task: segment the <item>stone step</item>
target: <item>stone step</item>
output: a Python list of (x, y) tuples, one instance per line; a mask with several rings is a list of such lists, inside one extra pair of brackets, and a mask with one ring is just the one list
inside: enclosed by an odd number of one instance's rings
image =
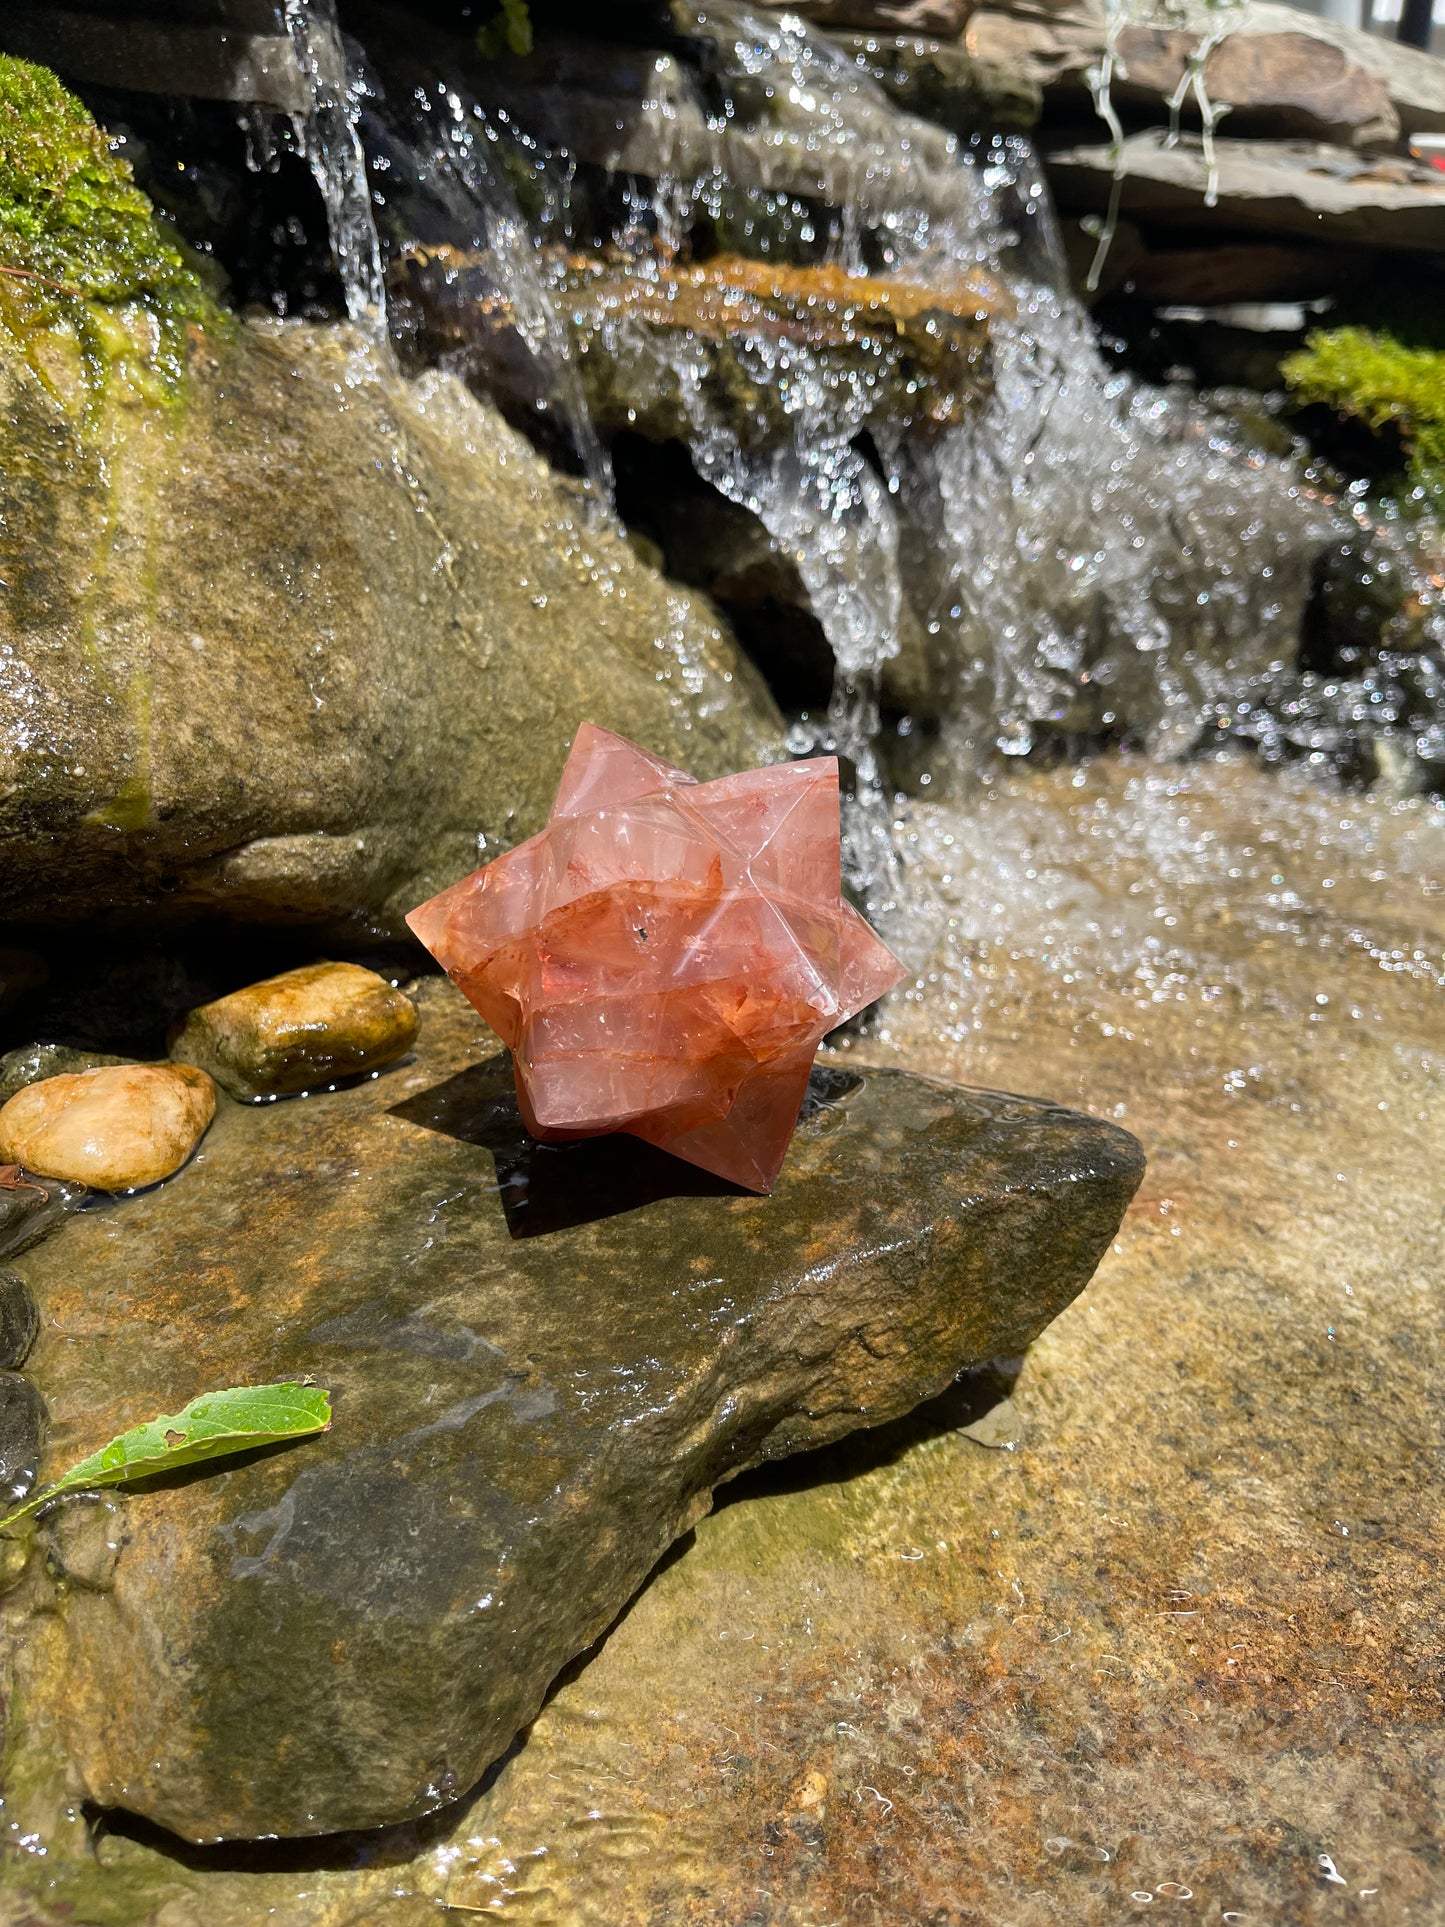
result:
[[(306, 113), (310, 92), (277, 0), (193, 0), (175, 17), (121, 7), (72, 7), (21, 3), (0, 8), (0, 50), (53, 67), (68, 82), (158, 93), (249, 102), (291, 113)], [(331, 79), (343, 80), (339, 67)], [(322, 40), (323, 58), (330, 44)]]
[[(1215, 139), (1216, 169), (1211, 173), (1198, 136), (1187, 136), (1171, 146), (1163, 129), (1148, 129), (1125, 139), (1120, 211), (1143, 227), (1165, 227), (1177, 236), (1187, 232), (1259, 236), (1445, 255), (1445, 175), (1409, 158), (1356, 154), (1331, 145), (1310, 142)], [(1046, 154), (1047, 170), (1062, 212), (1103, 211), (1109, 204), (1114, 172), (1114, 157), (1108, 142), (1091, 141), (1054, 147)]]

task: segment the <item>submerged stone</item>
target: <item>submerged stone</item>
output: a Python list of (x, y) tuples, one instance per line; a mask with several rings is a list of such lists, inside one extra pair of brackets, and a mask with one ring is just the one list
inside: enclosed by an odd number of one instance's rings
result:
[(35, 1485), (47, 1427), (47, 1413), (44, 1399), (29, 1379), (14, 1371), (0, 1371), (0, 1511), (6, 1511), (26, 1498)]
[(337, 1080), (385, 1067), (406, 1053), (417, 1034), (417, 1013), (409, 998), (376, 973), (353, 963), (322, 962), (292, 970), (222, 997), (191, 1012), (171, 1045), (172, 1060), (200, 1067), (235, 1098), (248, 1099), (293, 1094), (322, 1087)]
[(43, 1181), (31, 1180), (21, 1171), (18, 1182), (0, 1187), (0, 1260), (8, 1259), (30, 1248), (56, 1228), (66, 1213), (81, 1206), (89, 1195), (87, 1186), (48, 1179)]
[(187, 1065), (122, 1065), (48, 1077), (23, 1089), (0, 1108), (0, 1160), (12, 1162), (37, 1175), (114, 1191), (143, 1187), (170, 1176), (187, 1160), (215, 1114), (215, 1088), (208, 1074)]
[(890, 1418), (946, 1385), (960, 1367), (1021, 1350), (1081, 1288), (1113, 1235), (1143, 1166), (1138, 1144), (1117, 1127), (1031, 1100), (973, 1092), (894, 1072), (820, 1070), (774, 1195), (748, 1196), (625, 1136), (540, 1147), (521, 1130), (508, 1061), (450, 985), (423, 985), (418, 1059), (404, 1070), (298, 1105), (226, 1107), (198, 1161), (162, 1191), (71, 1220), (24, 1265), (46, 1321), (31, 1367), (55, 1414), (57, 1465), (209, 1388), (311, 1374), (334, 1393), (333, 1430), (301, 1446), (127, 1497), (109, 1589), (69, 1597), (51, 1710), (88, 1797), (134, 1809), (193, 1839), (362, 1828), (430, 1811), (465, 1790), (533, 1715), (561, 1665), (600, 1635), (669, 1544), (707, 1509), (711, 1488), (746, 1467)]
[[(990, 385), (988, 322), (1011, 305), (999, 282), (981, 271), (959, 272), (948, 285), (927, 287), (899, 278), (848, 273), (834, 264), (794, 266), (727, 253), (700, 263), (676, 263), (660, 253), (633, 259), (611, 250), (588, 254), (549, 250), (542, 257), (560, 305), (568, 314), (589, 414), (606, 434), (631, 431), (658, 442), (689, 438), (702, 406), (748, 446), (764, 446), (793, 432), (787, 383), (760, 378), (759, 343), (776, 355), (796, 347), (842, 407), (846, 396), (864, 400), (866, 418), (876, 426), (919, 426), (931, 432), (966, 419)], [(466, 368), (474, 385), (528, 403), (530, 370), (517, 351), (518, 318), (494, 282), (495, 264), (486, 252), (417, 244), (398, 257), (392, 290), (415, 321), (415, 346)]]
[(11, 1370), (23, 1364), (36, 1338), (39, 1326), (38, 1309), (28, 1285), (13, 1271), (0, 1268), (0, 1369)]

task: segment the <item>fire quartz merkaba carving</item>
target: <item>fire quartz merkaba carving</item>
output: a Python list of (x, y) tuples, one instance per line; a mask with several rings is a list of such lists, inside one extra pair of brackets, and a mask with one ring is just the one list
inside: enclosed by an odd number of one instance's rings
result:
[(841, 895), (838, 767), (831, 757), (765, 767), (702, 783), (601, 727), (585, 723), (577, 733), (546, 829), (411, 912), (407, 923), (513, 1053), (519, 1105), (529, 1132), (548, 1141), (623, 1130), (748, 1189), (771, 1190), (796, 1125), (817, 1045), (828, 1032), (902, 979), (904, 968)]

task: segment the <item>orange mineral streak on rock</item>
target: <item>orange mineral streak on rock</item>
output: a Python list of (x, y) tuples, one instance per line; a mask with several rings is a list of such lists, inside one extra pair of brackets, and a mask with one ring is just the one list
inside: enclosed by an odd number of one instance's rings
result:
[(827, 1033), (900, 980), (904, 970), (861, 917), (841, 900), (838, 771), (834, 757), (763, 768), (702, 784), (607, 730), (586, 723), (578, 732), (546, 830), (411, 912), (408, 924), (513, 1052), (519, 1102), (527, 1127), (540, 1139), (563, 1139), (624, 1130), (748, 1189), (770, 1190), (791, 1139), (817, 1046)]

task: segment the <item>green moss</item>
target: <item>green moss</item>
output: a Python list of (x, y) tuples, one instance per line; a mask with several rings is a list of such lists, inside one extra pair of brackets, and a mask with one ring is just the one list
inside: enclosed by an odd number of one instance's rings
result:
[(524, 56), (533, 51), (533, 30), (527, 0), (501, 0), (496, 14), (478, 29), (476, 41), (479, 52), (488, 58), (498, 58), (507, 53)]
[(104, 134), (81, 103), (47, 69), (0, 54), (0, 320), (27, 346), (39, 331), (67, 326), (74, 330), (92, 378), (121, 360), (148, 370), (157, 389), (175, 394), (184, 371), (188, 327), (215, 325), (221, 317), (214, 298), (133, 180), (128, 165), (111, 152)]
[(1445, 349), (1406, 346), (1392, 335), (1356, 326), (1312, 333), (1302, 349), (1286, 359), (1281, 372), (1292, 395), (1299, 403), (1320, 403), (1375, 430), (1395, 429), (1406, 452), (1408, 482), (1430, 502), (1445, 509)]

